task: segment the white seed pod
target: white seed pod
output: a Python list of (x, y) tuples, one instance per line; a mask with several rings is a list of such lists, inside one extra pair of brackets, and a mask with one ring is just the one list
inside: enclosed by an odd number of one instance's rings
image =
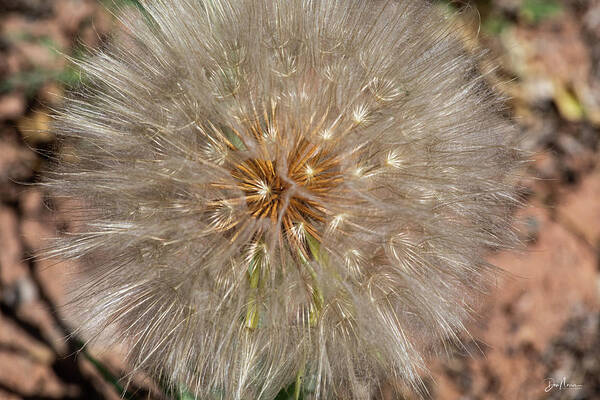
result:
[(462, 49), (451, 22), (422, 0), (385, 1), (283, 0), (145, 0), (143, 13), (122, 17), (123, 28), (112, 45), (81, 64), (88, 83), (69, 98), (53, 129), (72, 154), (56, 163), (46, 181), (56, 195), (79, 199), (86, 217), (82, 230), (58, 242), (53, 254), (72, 259), (83, 259), (88, 265), (77, 304), (87, 317), (84, 325), (94, 336), (109, 331), (115, 343), (127, 343), (132, 366), (189, 389), (203, 399), (272, 399), (284, 387), (304, 376), (304, 398), (369, 399), (384, 380), (406, 384), (419, 391), (427, 353), (437, 344), (457, 338), (476, 294), (482, 292), (494, 271), (483, 259), (488, 249), (502, 249), (515, 243), (509, 217), (515, 202), (515, 177), (522, 160), (513, 127), (501, 115), (502, 105), (477, 72), (477, 59)]

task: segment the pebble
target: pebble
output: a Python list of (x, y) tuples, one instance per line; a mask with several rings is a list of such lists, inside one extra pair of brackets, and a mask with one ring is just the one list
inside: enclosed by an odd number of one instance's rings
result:
[(2, 303), (11, 308), (16, 310), (19, 306), (30, 304), (38, 299), (38, 291), (34, 282), (28, 277), (23, 277), (11, 285), (4, 287), (2, 293)]
[(14, 92), (7, 95), (0, 97), (0, 120), (7, 120), (16, 119), (24, 113), (26, 106), (25, 102), (25, 98), (22, 93)]

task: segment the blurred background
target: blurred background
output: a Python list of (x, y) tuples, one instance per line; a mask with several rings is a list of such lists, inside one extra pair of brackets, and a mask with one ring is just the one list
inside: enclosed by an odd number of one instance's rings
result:
[[(470, 326), (473, 336), (463, 338), (465, 346), (431, 362), (433, 375), (424, 379), (433, 399), (600, 399), (600, 159), (598, 144), (600, 137), (600, 0), (485, 0), (459, 3), (438, 2), (441, 9), (469, 6), (456, 17), (464, 19), (464, 38), (477, 36), (477, 43), (466, 39), (465, 47), (481, 46), (490, 50), (481, 65), (490, 85), (509, 99), (508, 108), (534, 156), (522, 182), (526, 205), (517, 215), (526, 247), (522, 252), (490, 255), (490, 260), (508, 272), (479, 306), (481, 318)], [(84, 57), (88, 49), (105, 46), (116, 23), (112, 12), (118, 7), (136, 7), (135, 0), (0, 0), (0, 399), (120, 399), (157, 399), (166, 398), (149, 380), (137, 377), (128, 388), (122, 388), (127, 369), (117, 350), (92, 347), (82, 353), (82, 341), (72, 329), (62, 306), (72, 281), (71, 266), (33, 257), (57, 231), (67, 230), (72, 222), (35, 182), (39, 182), (39, 171), (55, 151), (55, 138), (46, 132), (52, 108), (60, 107), (62, 93), (80, 84), (80, 73), (70, 60)], [(393, 399), (384, 389), (382, 399)]]

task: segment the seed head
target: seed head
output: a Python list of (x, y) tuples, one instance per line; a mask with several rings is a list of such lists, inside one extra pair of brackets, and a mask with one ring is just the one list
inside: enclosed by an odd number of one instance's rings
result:
[(60, 241), (53, 253), (89, 264), (77, 302), (93, 335), (109, 332), (112, 341), (128, 343), (131, 365), (195, 392), (199, 398), (270, 399), (295, 380), (302, 380), (305, 398), (369, 399), (383, 380), (407, 384), (418, 390), (426, 356), (436, 345), (456, 338), (475, 298), (494, 272), (483, 260), (486, 251), (511, 245), (510, 219), (516, 170), (522, 158), (515, 146), (515, 131), (500, 114), (503, 107), (477, 71), (477, 58), (464, 52), (451, 21), (420, 0), (387, 1), (281, 0), (146, 0), (141, 15), (123, 14), (123, 27), (108, 50), (98, 51), (82, 65), (87, 83), (68, 99), (53, 128), (64, 142), (64, 152), (46, 180), (58, 195), (79, 199), (86, 222), (81, 230)]

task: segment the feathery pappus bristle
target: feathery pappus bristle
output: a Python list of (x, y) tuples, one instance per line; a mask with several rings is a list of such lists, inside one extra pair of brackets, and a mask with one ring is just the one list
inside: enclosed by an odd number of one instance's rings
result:
[(59, 240), (50, 254), (86, 262), (77, 303), (91, 337), (109, 332), (111, 341), (128, 344), (131, 366), (193, 392), (201, 399), (272, 399), (293, 381), (301, 381), (304, 398), (370, 399), (384, 381), (422, 391), (421, 376), (427, 369), (426, 355), (441, 344), (456, 340), (478, 294), (484, 292), (495, 271), (483, 260), (487, 250), (511, 247), (515, 242), (511, 221), (517, 173), (523, 161), (515, 129), (502, 115), (503, 105), (478, 72), (477, 57), (465, 51), (455, 33), (456, 23), (422, 0), (385, 1), (281, 0), (140, 0), (144, 12), (122, 14), (122, 27), (109, 48), (80, 63), (87, 82), (68, 98), (53, 127), (65, 146), (45, 182), (57, 195), (77, 199), (85, 221), (80, 231)]

